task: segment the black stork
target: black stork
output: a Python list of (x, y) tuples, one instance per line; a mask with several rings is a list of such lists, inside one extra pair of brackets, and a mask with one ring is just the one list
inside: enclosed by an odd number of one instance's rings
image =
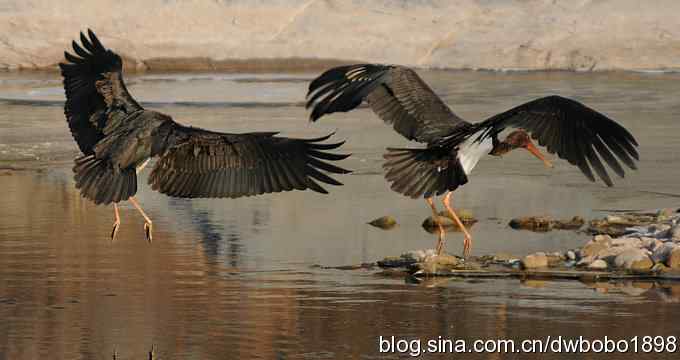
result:
[(145, 109), (129, 94), (123, 81), (121, 56), (105, 48), (92, 31), (88, 29), (88, 36), (80, 34), (81, 46), (73, 40), (72, 47), (76, 55), (65, 52), (66, 63), (60, 63), (66, 97), (64, 112), (72, 134), (82, 153), (74, 162), (75, 183), (82, 196), (98, 204), (113, 204), (116, 217), (110, 237), (114, 240), (121, 223), (117, 203), (128, 199), (146, 220), (144, 227), (147, 240), (152, 241), (152, 222), (134, 197), (137, 191), (137, 174), (152, 157), (159, 157), (148, 178), (151, 188), (169, 196), (188, 198), (233, 198), (286, 191), (310, 189), (320, 193), (328, 193), (318, 182), (335, 185), (343, 185), (324, 173), (342, 174), (348, 171), (324, 161), (342, 160), (348, 156), (323, 151), (337, 148), (343, 143), (319, 143), (328, 139), (331, 135), (313, 139), (298, 139), (276, 136), (277, 132), (259, 132), (236, 134), (211, 131), (178, 124), (168, 115)]
[[(531, 138), (552, 153), (578, 167), (591, 181), (595, 181), (594, 170), (607, 186), (612, 186), (612, 181), (606, 170), (602, 160), (620, 177), (624, 177), (624, 171), (619, 161), (636, 170), (635, 160), (639, 160), (636, 140), (625, 128), (606, 116), (574, 100), (554, 95), (533, 100), (477, 123), (470, 123), (457, 116), (412, 69), (402, 66), (371, 64), (356, 64), (329, 69), (310, 83), (306, 106), (312, 109), (310, 120), (315, 121), (324, 115), (336, 112), (346, 112), (356, 108), (365, 100), (373, 111), (400, 134), (408, 139), (426, 144), (426, 148), (388, 148), (384, 158), (385, 176), (394, 191), (413, 198), (425, 197), (436, 219), (438, 214), (432, 197), (444, 194), (443, 204), (464, 234), (464, 255), (469, 256), (472, 241), (471, 236), (451, 206), (452, 191), (467, 183), (470, 173), (481, 157), (487, 154), (499, 156), (518, 148), (525, 148), (551, 168), (551, 163), (538, 150)], [(444, 230), (440, 224), (437, 254), (443, 250)], [(499, 134), (507, 128), (516, 128), (503, 140), (499, 140)]]

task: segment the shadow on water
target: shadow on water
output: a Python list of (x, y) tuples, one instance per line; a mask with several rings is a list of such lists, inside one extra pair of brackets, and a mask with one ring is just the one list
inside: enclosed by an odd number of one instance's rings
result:
[[(142, 218), (128, 204), (121, 207), (122, 224), (116, 243), (108, 241), (114, 211), (81, 199), (73, 184), (70, 166), (77, 151), (64, 122), (57, 79), (13, 79), (0, 75), (0, 98), (11, 99), (0, 104), (0, 163), (40, 171), (11, 171), (1, 176), (0, 225), (0, 359), (110, 359), (114, 351), (121, 360), (147, 358), (150, 344), (155, 344), (158, 359), (186, 358), (219, 359), (243, 358), (282, 359), (390, 359), (404, 357), (378, 351), (378, 336), (397, 336), (410, 339), (533, 339), (551, 336), (624, 339), (634, 335), (678, 335), (680, 326), (673, 318), (679, 309), (680, 289), (677, 284), (633, 282), (621, 283), (591, 283), (505, 279), (433, 280), (418, 284), (377, 276), (369, 270), (343, 271), (314, 268), (314, 263), (331, 266), (362, 263), (411, 250), (433, 247), (436, 237), (422, 229), (421, 222), (431, 214), (424, 201), (413, 201), (390, 191), (381, 174), (382, 154), (387, 146), (411, 146), (364, 109), (332, 117), (309, 127), (302, 105), (306, 82), (287, 76), (245, 75), (235, 80), (231, 77), (150, 79), (133, 81), (130, 90), (146, 104), (157, 105), (183, 123), (230, 132), (280, 130), (287, 136), (312, 137), (339, 129), (336, 137), (348, 140), (343, 149), (354, 154), (342, 164), (356, 173), (341, 177), (344, 187), (329, 187), (330, 196), (300, 192), (237, 199), (199, 200), (172, 199), (149, 190), (142, 174), (138, 198), (155, 223), (154, 243), (144, 241)], [(587, 182), (578, 171), (559, 159), (551, 172), (521, 153), (480, 162), (469, 184), (455, 192), (454, 206), (469, 209), (480, 221), (472, 228), (476, 253), (510, 252), (518, 255), (541, 250), (560, 250), (580, 245), (588, 237), (568, 231), (537, 233), (509, 230), (506, 223), (513, 217), (546, 214), (560, 219), (578, 215), (587, 219), (604, 214), (599, 209), (644, 209), (677, 206), (677, 199), (664, 194), (680, 194), (680, 158), (677, 149), (679, 75), (531, 73), (510, 74), (431, 71), (422, 74), (461, 117), (478, 120), (535, 97), (555, 93), (575, 97), (619, 120), (636, 135), (641, 145), (640, 171), (630, 173), (613, 188)], [(394, 216), (400, 225), (386, 232), (365, 223), (384, 215)], [(460, 233), (447, 233), (447, 250), (456, 253), (462, 249)], [(503, 358), (503, 354), (467, 354), (471, 358)], [(252, 104), (247, 106), (192, 106), (203, 103)], [(576, 354), (549, 354), (553, 358), (573, 359)], [(453, 355), (426, 354), (423, 358), (449, 358)], [(577, 358), (591, 359), (591, 354), (579, 354)], [(525, 355), (543, 359), (547, 354)]]
[(201, 245), (207, 258), (214, 262), (225, 255), (230, 266), (234, 267), (238, 267), (240, 263), (239, 256), (242, 245), (240, 243), (240, 236), (235, 225), (231, 223), (226, 224), (217, 223), (212, 220), (208, 211), (200, 209), (194, 209), (190, 201), (182, 199), (169, 199), (169, 206), (172, 211), (188, 214), (186, 224), (181, 224), (182, 227), (187, 226), (194, 228), (199, 235)]

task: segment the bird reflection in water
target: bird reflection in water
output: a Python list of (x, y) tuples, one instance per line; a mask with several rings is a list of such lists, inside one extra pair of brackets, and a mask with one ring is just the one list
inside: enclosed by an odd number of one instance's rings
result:
[[(182, 227), (194, 230), (200, 236), (198, 240), (209, 263), (222, 263), (231, 268), (238, 268), (244, 266), (242, 256), (247, 250), (242, 242), (243, 236), (243, 225), (239, 224), (236, 217), (222, 216), (211, 210), (198, 208), (196, 204), (190, 200), (171, 198), (168, 203), (173, 213), (184, 214), (177, 217), (176, 221), (182, 222), (182, 219), (190, 219), (190, 224), (186, 224)], [(260, 209), (242, 209), (246, 211), (239, 211), (239, 220), (249, 216), (247, 232), (253, 235), (259, 234), (261, 228), (268, 226), (270, 217), (268, 211)]]

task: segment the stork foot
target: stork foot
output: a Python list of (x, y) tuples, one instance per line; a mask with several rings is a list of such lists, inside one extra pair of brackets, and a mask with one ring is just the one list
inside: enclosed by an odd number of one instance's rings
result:
[(470, 237), (466, 235), (464, 238), (464, 243), (463, 256), (464, 258), (468, 258), (470, 256), (472, 241), (471, 237)]
[(442, 237), (441, 233), (440, 236), (437, 242), (436, 250), (436, 254), (438, 255), (442, 255), (445, 244), (445, 240), (443, 235)]
[(151, 243), (153, 239), (152, 230), (153, 232), (153, 226), (152, 222), (145, 222), (144, 226), (145, 234), (146, 238), (149, 243)]
[(110, 236), (111, 237), (111, 241), (115, 241), (120, 225), (120, 221), (115, 221), (117, 222), (114, 222)]

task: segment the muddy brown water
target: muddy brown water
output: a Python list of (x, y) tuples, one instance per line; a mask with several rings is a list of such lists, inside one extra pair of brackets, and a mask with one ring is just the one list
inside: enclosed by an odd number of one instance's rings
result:
[[(409, 145), (366, 109), (323, 119), (311, 126), (301, 105), (311, 74), (201, 74), (143, 75), (130, 78), (130, 91), (146, 105), (173, 115), (179, 121), (213, 129), (234, 132), (281, 130), (285, 135), (311, 137), (337, 130), (336, 138), (348, 140), (343, 150), (354, 154), (341, 165), (356, 170), (355, 174), (338, 177), (346, 186), (329, 188), (330, 196), (299, 192), (229, 200), (189, 200), (168, 198), (141, 185), (139, 199), (155, 223), (154, 243), (145, 243), (141, 219), (128, 204), (122, 208), (122, 225), (116, 243), (108, 241), (113, 215), (111, 207), (98, 207), (80, 198), (71, 180), (70, 161), (77, 151), (64, 122), (59, 79), (47, 74), (0, 74), (0, 168), (27, 169), (0, 173), (0, 359), (110, 359), (115, 350), (121, 359), (143, 359), (153, 344), (160, 359), (388, 359), (408, 356), (379, 352), (379, 335), (425, 340), (441, 337), (466, 340), (507, 338), (519, 341), (551, 336), (624, 339), (643, 335), (680, 336), (680, 285), (642, 282), (588, 284), (568, 281), (472, 280), (434, 280), (415, 285), (402, 279), (381, 278), (368, 271), (325, 270), (313, 267), (355, 264), (432, 246), (436, 238), (419, 227), (430, 212), (424, 201), (410, 200), (390, 191), (381, 174), (381, 155), (385, 147)], [(519, 255), (541, 250), (554, 251), (580, 246), (587, 236), (568, 231), (537, 233), (510, 230), (506, 223), (513, 217), (535, 215), (598, 217), (604, 215), (603, 209), (646, 209), (677, 206), (680, 202), (680, 140), (680, 74), (499, 73), (427, 71), (421, 74), (459, 115), (474, 122), (535, 97), (556, 93), (579, 99), (620, 121), (640, 140), (640, 171), (630, 172), (612, 188), (588, 182), (579, 171), (560, 159), (550, 171), (525, 152), (481, 160), (467, 185), (455, 192), (454, 205), (471, 210), (480, 221), (472, 227), (475, 255), (507, 251)], [(400, 226), (386, 232), (365, 223), (383, 215), (395, 216)], [(461, 251), (461, 235), (449, 232), (448, 251)], [(595, 354), (541, 354), (527, 357), (590, 358)], [(473, 358), (506, 358), (508, 354), (466, 354)], [(422, 358), (458, 358), (455, 354), (441, 355), (425, 354)], [(678, 355), (654, 354), (654, 358)]]

